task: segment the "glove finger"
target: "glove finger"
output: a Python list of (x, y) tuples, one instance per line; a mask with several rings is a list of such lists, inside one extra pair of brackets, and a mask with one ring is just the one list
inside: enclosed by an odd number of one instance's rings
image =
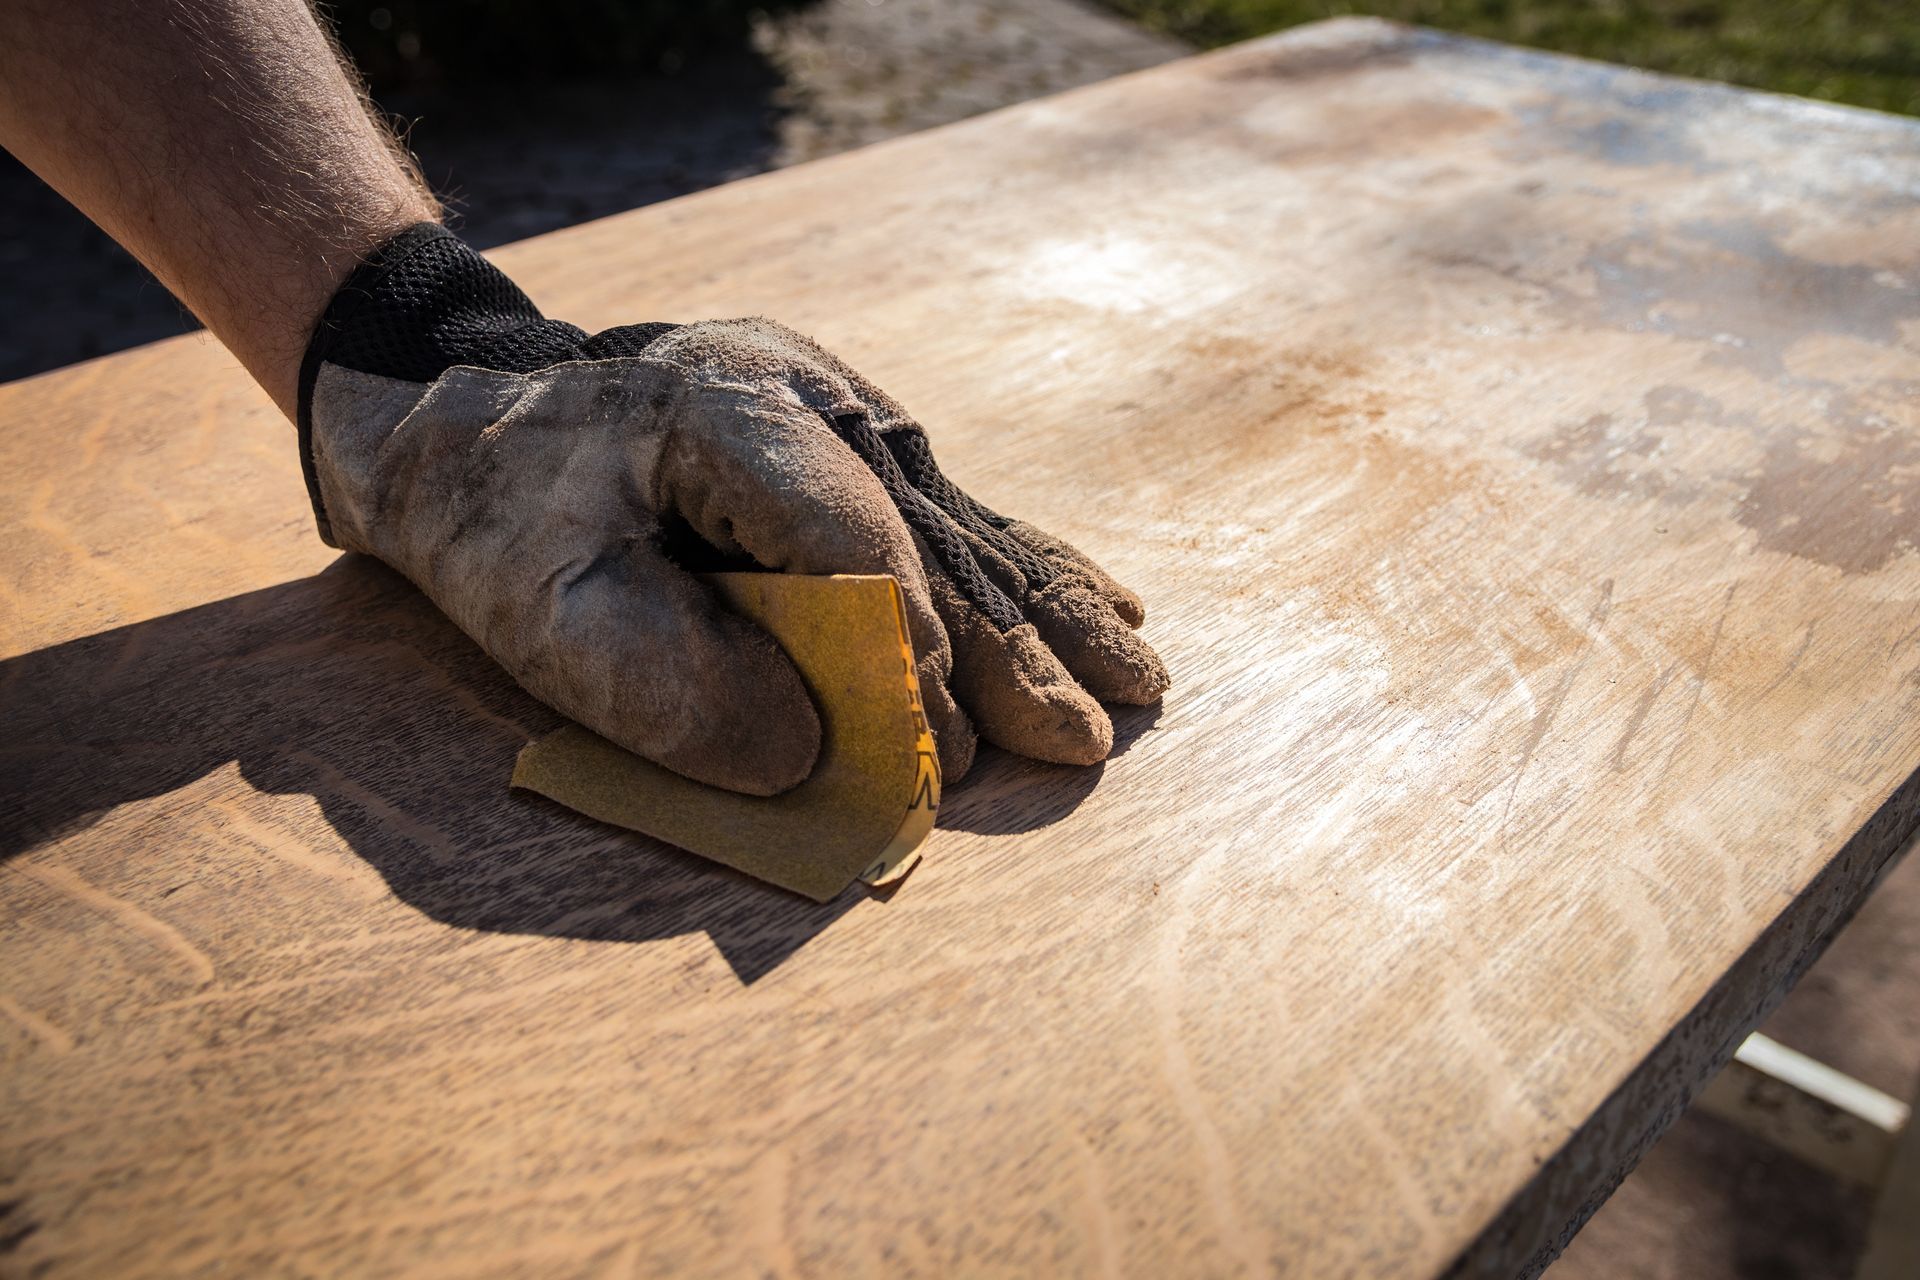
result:
[(969, 530), (961, 533), (986, 575), (1012, 600), (1073, 677), (1098, 700), (1144, 706), (1158, 700), (1171, 682), (1160, 658), (1117, 612), (1110, 599), (1097, 592), (1072, 566), (1040, 565), (1050, 576), (1036, 586), (1026, 571), (1001, 555), (998, 547)]
[(1165, 665), (1149, 644), (1119, 616), (1110, 599), (1098, 594), (1077, 577), (1063, 573), (1022, 599), (1023, 612), (1034, 624), (1040, 636), (1072, 675), (1099, 700), (1144, 706), (1159, 700), (1171, 682)]
[(1003, 748), (1038, 759), (1065, 764), (1092, 764), (1105, 759), (1112, 749), (1113, 729), (1105, 710), (1072, 677), (1043, 642), (1031, 622), (1003, 631), (961, 594), (947, 575), (935, 572), (928, 575), (931, 595), (953, 645), (953, 692), (972, 717), (980, 735)]
[(1129, 627), (1138, 629), (1145, 620), (1144, 604), (1138, 595), (1123, 586), (1090, 558), (1073, 546), (1024, 521), (1006, 519), (1003, 527), (1005, 532), (1053, 563), (1063, 572), (1072, 572), (1083, 578), (1087, 587), (1109, 605)]
[(533, 610), (531, 642), (511, 645), (509, 667), (529, 692), (618, 745), (699, 782), (755, 795), (774, 795), (799, 783), (812, 771), (822, 740), (819, 719), (798, 672), (771, 636), (723, 607), (706, 588), (645, 541), (633, 538), (549, 577), (544, 610)]
[(1075, 573), (1096, 596), (1106, 601), (1122, 620), (1136, 629), (1144, 620), (1144, 607), (1137, 595), (1127, 590), (1079, 550), (1032, 525), (997, 514), (953, 483), (939, 468), (923, 431), (914, 426), (890, 431), (884, 437), (887, 448), (908, 483), (937, 506), (972, 537), (991, 546), (1002, 560), (1018, 568), (1023, 577), (1035, 586), (1061, 572)]
[(1104, 759), (1111, 749), (1112, 727), (1107, 715), (1049, 651), (1014, 600), (1025, 591), (1026, 581), (1019, 570), (982, 543), (984, 539), (911, 485), (891, 451), (864, 414), (829, 417), (835, 432), (875, 477), (911, 529), (924, 564), (930, 593), (951, 640), (954, 654), (954, 690), (984, 737), (1013, 751), (1053, 762), (1085, 764)]
[(658, 472), (658, 509), (675, 512), (702, 537), (717, 546), (738, 546), (765, 568), (792, 573), (890, 574), (901, 587), (926, 715), (939, 751), (944, 782), (956, 782), (970, 767), (975, 747), (972, 725), (948, 692), (954, 654), (942, 619), (930, 600), (925, 570), (913, 536), (878, 479), (815, 412), (720, 388), (706, 393), (689, 407), (690, 420), (663, 449)]

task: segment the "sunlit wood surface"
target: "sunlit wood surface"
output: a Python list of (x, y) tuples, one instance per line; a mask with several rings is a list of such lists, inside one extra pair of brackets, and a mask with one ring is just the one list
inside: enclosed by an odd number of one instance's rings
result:
[(985, 756), (900, 893), (816, 907), (505, 789), (517, 747), (555, 724), (399, 579), (314, 539), (287, 425), (206, 340), (174, 341), (0, 389), (0, 699), (5, 775), (0, 936), (0, 1267), (21, 1275), (1430, 1275), (1539, 1264), (1849, 913), (1915, 818), (1920, 717), (1920, 128), (1910, 121), (1676, 81), (1373, 24), (1341, 22), (1246, 46), (525, 243), (498, 255), (552, 312), (584, 324), (765, 312), (818, 335), (915, 409), (963, 484), (1080, 542), (1140, 589), (1177, 684), (1161, 709), (1119, 713), (1119, 753), (1096, 771)]

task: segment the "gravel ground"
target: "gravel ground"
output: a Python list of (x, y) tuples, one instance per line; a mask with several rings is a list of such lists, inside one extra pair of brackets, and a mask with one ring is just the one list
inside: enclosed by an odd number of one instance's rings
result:
[[(465, 234), (483, 246), (499, 244), (1158, 63), (1186, 50), (1075, 0), (832, 0), (760, 29), (750, 51), (693, 68), (679, 77), (555, 86), (503, 106), (450, 99), (401, 99), (389, 105), (415, 121), (410, 138), (432, 183), (448, 198)], [(1549, 1272), (1549, 1280), (1678, 1277), (1701, 1280), (1837, 1280), (1850, 1274), (1866, 1226), (1867, 1199), (1705, 1115), (1682, 1118)], [(137, 264), (14, 162), (0, 155), (0, 263), (10, 304), (0, 311), (0, 381), (188, 330), (193, 322)], [(1766, 1028), (1771, 1035), (1903, 1098), (1913, 1094), (1920, 1047), (1920, 858), (1899, 868)]]

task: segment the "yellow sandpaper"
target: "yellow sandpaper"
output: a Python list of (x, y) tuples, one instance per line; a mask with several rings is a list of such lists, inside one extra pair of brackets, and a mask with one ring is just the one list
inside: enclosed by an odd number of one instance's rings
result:
[(784, 647), (805, 682), (822, 721), (822, 748), (815, 770), (800, 785), (776, 797), (752, 797), (697, 783), (619, 748), (578, 725), (568, 726), (520, 751), (511, 785), (536, 791), (595, 819), (637, 830), (824, 903), (858, 880), (877, 885), (897, 880), (919, 861), (915, 850), (933, 826), (941, 792), (937, 760), (921, 702), (906, 619), (897, 582), (890, 576), (730, 573), (706, 578), (732, 610), (761, 625)]

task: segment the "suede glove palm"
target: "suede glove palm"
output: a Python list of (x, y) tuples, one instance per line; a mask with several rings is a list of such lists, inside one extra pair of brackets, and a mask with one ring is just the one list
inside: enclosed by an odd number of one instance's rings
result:
[(1096, 699), (1149, 704), (1169, 683), (1162, 663), (1138, 635), (1141, 602), (1070, 546), (977, 504), (939, 472), (923, 431), (892, 399), (805, 337), (766, 320), (624, 326), (595, 335), (544, 317), (508, 279), (443, 228), (422, 224), (385, 245), (344, 284), (318, 325), (301, 372), (299, 415), (304, 464), (322, 535), (331, 545), (376, 556), (407, 576), (532, 694), (619, 745), (702, 782), (755, 794), (776, 794), (808, 775), (819, 747), (819, 721), (797, 672), (767, 634), (721, 607), (692, 569), (752, 566), (799, 573), (889, 573), (899, 581), (944, 778), (957, 781), (972, 762), (976, 732), (1013, 751), (1055, 762), (1092, 764), (1111, 750), (1112, 725)]

